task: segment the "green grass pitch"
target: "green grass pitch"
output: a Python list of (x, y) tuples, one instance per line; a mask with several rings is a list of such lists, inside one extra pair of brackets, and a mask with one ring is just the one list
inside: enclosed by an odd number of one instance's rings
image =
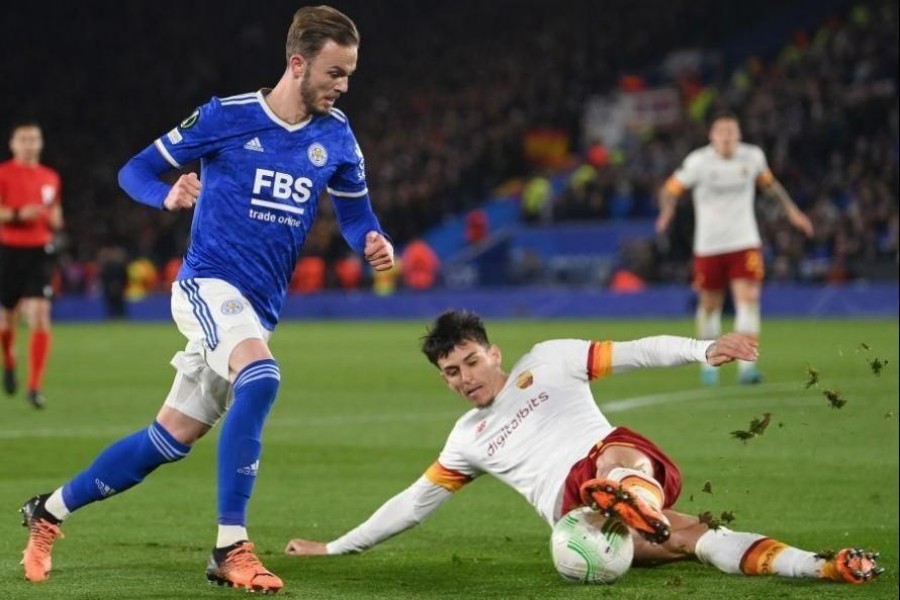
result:
[[(446, 389), (416, 346), (426, 322), (284, 323), (271, 343), (282, 368), (282, 390), (265, 432), (262, 466), (251, 506), (250, 531), (268, 566), (285, 580), (286, 598), (535, 598), (699, 599), (754, 598), (898, 598), (898, 320), (777, 321), (765, 320), (760, 364), (767, 381), (756, 387), (735, 386), (736, 368), (724, 367), (720, 388), (700, 389), (697, 368), (640, 371), (612, 377), (594, 384), (595, 395), (613, 423), (627, 425), (652, 438), (681, 465), (685, 488), (676, 508), (689, 513), (734, 511), (733, 529), (764, 533), (800, 547), (817, 551), (859, 545), (880, 550), (887, 572), (870, 586), (849, 586), (816, 581), (730, 576), (692, 562), (631, 571), (612, 587), (588, 587), (566, 584), (555, 574), (549, 556), (549, 529), (519, 496), (493, 479), (482, 478), (466, 488), (424, 524), (359, 556), (295, 559), (281, 553), (290, 536), (329, 540), (356, 525), (384, 501), (413, 481), (434, 460), (454, 420), (468, 407)], [(169, 324), (57, 325), (46, 390), (50, 408), (37, 413), (20, 397), (0, 399), (0, 598), (53, 600), (230, 598), (245, 593), (206, 585), (203, 567), (215, 534), (215, 429), (183, 462), (160, 469), (138, 488), (78, 512), (63, 527), (67, 537), (57, 543), (51, 580), (37, 586), (24, 581), (18, 561), (26, 536), (15, 510), (32, 494), (51, 490), (85, 466), (108, 443), (149, 423), (168, 390), (173, 371), (167, 362), (183, 341)], [(658, 333), (691, 335), (692, 324), (688, 321), (496, 321), (490, 328), (493, 340), (502, 346), (508, 364), (538, 340), (561, 337), (625, 340)], [(765, 412), (773, 415), (764, 435), (742, 443), (729, 435)], [(821, 390), (837, 389), (848, 402), (841, 410), (830, 406)], [(808, 365), (820, 372), (820, 389), (805, 390)], [(24, 377), (25, 332), (19, 336), (20, 378)], [(874, 375), (869, 360), (888, 360), (880, 376)], [(708, 480), (713, 493), (701, 491)]]

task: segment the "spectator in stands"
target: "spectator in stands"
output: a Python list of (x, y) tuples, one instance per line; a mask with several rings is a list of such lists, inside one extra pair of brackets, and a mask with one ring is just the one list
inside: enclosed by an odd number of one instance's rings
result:
[(430, 246), (425, 240), (418, 238), (409, 243), (401, 255), (403, 284), (407, 288), (420, 291), (431, 289), (436, 283), (440, 269), (440, 260)]
[(475, 244), (482, 241), (489, 235), (490, 229), (490, 222), (487, 213), (484, 209), (475, 209), (467, 213), (465, 219), (465, 228), (464, 233), (467, 244)]
[(98, 253), (99, 275), (101, 290), (107, 317), (113, 319), (120, 319), (127, 316), (126, 310), (125, 291), (128, 283), (127, 256), (124, 248), (117, 246), (108, 246), (100, 249)]
[[(408, 13), (418, 26), (409, 28), (405, 14), (393, 15), (392, 25), (404, 34), (368, 40), (369, 56), (378, 56), (359, 82), (367, 92), (347, 98), (362, 147), (367, 148), (370, 188), (383, 223), (401, 246), (452, 214), (461, 214), (475, 207), (499, 181), (529, 175), (521, 149), (524, 131), (545, 126), (572, 132), (572, 147), (589, 147), (577, 141), (584, 100), (638, 74), (646, 87), (674, 81), (658, 67), (667, 52), (687, 44), (724, 48), (727, 37), (766, 18), (784, 0), (767, 0), (734, 6), (708, 0), (672, 0), (662, 12), (656, 2), (628, 3), (609, 13), (592, 0), (574, 0), (561, 4), (531, 2), (521, 11), (521, 0), (436, 2)], [(0, 96), (0, 112), (11, 112), (26, 102), (53, 121), (47, 124), (63, 132), (51, 158), (66, 178), (72, 253), (80, 261), (94, 257), (101, 246), (123, 240), (131, 256), (147, 255), (160, 266), (184, 249), (166, 240), (188, 239), (189, 219), (164, 214), (165, 228), (149, 230), (152, 240), (135, 241), (146, 219), (142, 208), (118, 201), (115, 168), (135, 143), (161, 128), (204, 88), (238, 89), (255, 77), (251, 58), (261, 51), (260, 24), (282, 18), (278, 4), (234, 5), (220, 15), (222, 27), (190, 26), (190, 6), (133, 3), (103, 15), (84, 11), (58, 23), (37, 17), (39, 4), (10, 4), (9, 21), (23, 24), (3, 37), (11, 48), (27, 48), (27, 59), (9, 64), (8, 93)], [(680, 77), (681, 87), (703, 117), (720, 104), (736, 107), (749, 136), (771, 152), (773, 168), (805, 210), (824, 194), (862, 240), (848, 248), (845, 260), (855, 274), (896, 277), (896, 250), (890, 251), (890, 222), (897, 211), (896, 112), (897, 98), (896, 3), (868, 0), (795, 41), (778, 58), (750, 57), (732, 71), (721, 57), (708, 61), (717, 65)], [(628, 215), (644, 215), (655, 206), (653, 191), (705, 132), (688, 115), (671, 127), (630, 131), (619, 145), (603, 140), (600, 183), (586, 190), (581, 207), (554, 218), (604, 219), (620, 173), (632, 186), (634, 206)], [(33, 89), (29, 64), (46, 64), (48, 79), (68, 82), (72, 76), (45, 46), (29, 44), (38, 27), (68, 46), (72, 60), (86, 66), (68, 89), (72, 102), (60, 104), (52, 93)], [(140, 70), (126, 68), (134, 62), (73, 40), (75, 35), (111, 44), (125, 52), (143, 47), (142, 38), (165, 39), (190, 35), (196, 43), (187, 55), (179, 45), (164, 45)], [(887, 214), (871, 219), (855, 219), (860, 186), (885, 182), (888, 194)], [(236, 42), (220, 49), (232, 69), (219, 69), (204, 51), (232, 24)], [(369, 22), (382, 18), (376, 3), (347, 0)], [(722, 16), (727, 9), (729, 18), (702, 32), (682, 25)], [(150, 98), (143, 92), (147, 78), (165, 82), (166, 94)], [(117, 98), (94, 94), (80, 102), (112, 77), (117, 83)], [(679, 277), (678, 256), (665, 256), (659, 272)], [(117, 114), (115, 133), (78, 126), (100, 122)], [(398, 77), (417, 80), (414, 94), (397, 96)], [(787, 257), (797, 278), (816, 270), (803, 268), (804, 256)], [(776, 257), (765, 216), (760, 222), (767, 256)], [(502, 18), (509, 25), (498, 31), (491, 24)], [(189, 78), (166, 66), (180, 63)], [(137, 22), (150, 24), (139, 31), (127, 25)], [(340, 257), (322, 253), (329, 264)], [(523, 29), (540, 35), (520, 36)]]

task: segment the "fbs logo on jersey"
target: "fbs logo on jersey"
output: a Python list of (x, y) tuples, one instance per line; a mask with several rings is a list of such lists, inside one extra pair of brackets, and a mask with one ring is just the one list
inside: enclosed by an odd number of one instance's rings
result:
[(534, 381), (534, 377), (530, 371), (527, 371), (522, 373), (517, 377), (516, 382), (517, 387), (521, 389), (526, 389), (532, 385)]
[(308, 148), (307, 154), (310, 161), (315, 167), (321, 167), (325, 165), (328, 159), (328, 154), (325, 148), (319, 143), (317, 142), (310, 145)]
[(190, 115), (180, 123), (180, 128), (184, 130), (188, 129), (194, 126), (198, 121), (200, 117), (200, 112), (199, 107)]

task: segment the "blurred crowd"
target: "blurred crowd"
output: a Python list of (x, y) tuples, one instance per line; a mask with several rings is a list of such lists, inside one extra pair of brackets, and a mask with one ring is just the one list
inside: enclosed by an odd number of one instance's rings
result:
[[(702, 0), (647, 2), (572, 0), (557, 4), (528, 0), (378, 3), (346, 0), (332, 3), (355, 19), (362, 33), (359, 69), (339, 106), (348, 114), (365, 154), (372, 200), (383, 224), (401, 250), (444, 219), (474, 208), (501, 183), (533, 173), (522, 142), (528, 132), (546, 127), (565, 132), (568, 153), (583, 156), (594, 172), (555, 201), (550, 219), (602, 219), (652, 216), (654, 190), (690, 149), (705, 142), (704, 115), (720, 106), (739, 109), (747, 139), (766, 148), (774, 172), (815, 220), (818, 236), (807, 243), (786, 230), (772, 214), (762, 220), (774, 278), (837, 278), (840, 264), (851, 278), (859, 261), (882, 255), (896, 257), (897, 201), (897, 8), (886, 0), (868, 2), (849, 12), (836, 0), (836, 16), (807, 37), (800, 36), (775, 59), (749, 59), (736, 70), (720, 64), (675, 80), (686, 101), (685, 117), (677, 127), (633, 133), (621, 147), (605, 149), (605, 160), (596, 162), (598, 140), (583, 139), (581, 123), (586, 98), (615, 88), (624, 73), (644, 73), (670, 51), (687, 46), (718, 48), (747, 27), (760, 26), (787, 3), (777, 0), (761, 0), (751, 6)], [(67, 225), (57, 286), (65, 293), (118, 290), (131, 298), (163, 287), (171, 280), (188, 238), (190, 216), (157, 212), (129, 201), (118, 188), (116, 172), (127, 159), (214, 94), (225, 97), (275, 83), (283, 66), (283, 39), (296, 3), (228, 3), (194, 2), (120, 3), (113, 12), (103, 0), (90, 0), (53, 9), (20, 3), (0, 27), (0, 42), (4, 46), (3, 76), (9, 87), (0, 98), (0, 115), (36, 117), (45, 128), (45, 162), (61, 172)], [(327, 201), (306, 245), (294, 289), (378, 285), (345, 246)], [(637, 254), (649, 280), (679, 280), (691, 210), (684, 208), (671, 238)]]
[[(797, 31), (793, 40), (768, 61), (753, 55), (732, 69), (724, 69), (715, 55), (705, 55), (667, 77), (624, 78), (622, 87), (676, 86), (684, 109), (676, 124), (630, 132), (616, 148), (605, 148), (599, 140), (589, 141), (585, 164), (574, 170), (562, 194), (552, 200), (552, 210), (542, 211), (543, 220), (652, 218), (656, 213), (656, 191), (691, 150), (707, 143), (708, 117), (726, 109), (739, 115), (745, 140), (764, 148), (772, 170), (815, 225), (815, 236), (809, 240), (790, 226), (775, 202), (761, 198), (757, 205), (769, 280), (841, 283), (853, 278), (897, 279), (898, 256), (898, 62), (897, 5), (875, 2), (858, 4), (840, 18), (830, 18), (811, 32)], [(689, 195), (683, 198), (672, 235), (630, 249), (626, 262), (647, 281), (689, 281), (693, 212)]]

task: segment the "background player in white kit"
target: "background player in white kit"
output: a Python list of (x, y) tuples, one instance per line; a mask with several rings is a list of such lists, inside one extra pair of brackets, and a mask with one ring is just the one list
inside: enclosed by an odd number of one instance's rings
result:
[[(260, 563), (247, 534), (247, 509), (260, 464), (262, 429), (280, 387), (280, 368), (269, 349), (268, 340), (277, 323), (298, 254), (313, 223), (320, 197), (328, 190), (344, 239), (378, 271), (393, 267), (393, 250), (371, 209), (362, 154), (345, 115), (333, 106), (356, 68), (360, 37), (353, 20), (331, 7), (319, 6), (297, 10), (286, 39), (286, 68), (275, 88), (210, 101), (129, 161), (119, 174), (120, 185), (136, 200), (159, 209), (174, 210), (194, 208), (190, 245), (172, 291), (172, 316), (188, 345), (171, 360), (178, 373), (163, 406), (150, 426), (120, 440), (103, 450), (89, 467), (52, 493), (33, 497), (21, 509), (30, 533), (23, 559), (26, 580), (43, 581), (50, 575), (52, 545), (61, 536), (60, 523), (73, 511), (133, 487), (161, 465), (180, 460), (224, 416), (218, 447), (218, 535), (205, 572), (209, 581), (264, 592), (278, 592), (284, 583)], [(173, 187), (159, 179), (160, 174), (200, 159), (203, 183), (194, 173), (181, 175)]]
[[(814, 233), (811, 221), (797, 207), (769, 169), (764, 153), (759, 147), (741, 142), (741, 132), (737, 118), (728, 112), (713, 118), (709, 134), (710, 145), (692, 151), (677, 171), (666, 181), (659, 194), (660, 213), (656, 222), (656, 229), (659, 234), (667, 229), (674, 215), (678, 198), (687, 189), (692, 189), (695, 214), (693, 285), (699, 294), (696, 318), (696, 334), (701, 339), (715, 339), (721, 332), (721, 318), (726, 288), (730, 284), (735, 310), (734, 331), (758, 337), (760, 330), (760, 295), (764, 269), (760, 235), (755, 216), (754, 205), (757, 185), (766, 195), (778, 200), (791, 224), (809, 237)], [(754, 362), (741, 360), (738, 364), (738, 382), (751, 384), (761, 382), (761, 375)], [(701, 372), (703, 382), (711, 386), (718, 382), (718, 371), (704, 364)]]
[(635, 562), (649, 564), (694, 558), (730, 573), (820, 578), (861, 584), (879, 573), (875, 555), (845, 548), (830, 561), (762, 535), (709, 528), (699, 518), (669, 510), (682, 490), (679, 467), (649, 440), (623, 427), (612, 427), (598, 407), (589, 386), (591, 380), (640, 367), (661, 367), (700, 362), (716, 366), (738, 359), (753, 360), (758, 356), (755, 339), (733, 332), (711, 342), (671, 336), (655, 336), (628, 342), (572, 340), (550, 340), (537, 344), (507, 372), (502, 369), (500, 348), (490, 343), (480, 317), (468, 311), (449, 311), (437, 319), (423, 341), (423, 351), (437, 367), (448, 387), (475, 406), (457, 421), (438, 458), (416, 482), (385, 503), (364, 523), (330, 543), (292, 539), (285, 550), (290, 555), (346, 554), (363, 551), (422, 522), (459, 489), (483, 473), (493, 475), (520, 493), (551, 526), (570, 510), (585, 504), (616, 516), (632, 528), (635, 540)]

